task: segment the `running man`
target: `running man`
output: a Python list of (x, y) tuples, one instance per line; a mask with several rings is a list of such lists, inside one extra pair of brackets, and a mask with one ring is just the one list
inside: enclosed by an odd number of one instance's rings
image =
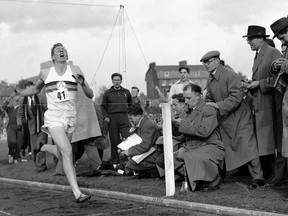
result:
[(71, 140), (72, 134), (74, 130), (76, 121), (76, 98), (77, 88), (81, 87), (88, 98), (93, 98), (93, 92), (86, 81), (82, 72), (78, 66), (67, 65), (68, 55), (67, 51), (61, 43), (56, 43), (51, 50), (51, 57), (54, 64), (52, 67), (40, 70), (39, 79), (33, 87), (20, 92), (20, 96), (30, 96), (39, 93), (44, 86), (45, 88), (47, 99), (47, 104), (48, 110), (45, 112), (43, 130), (47, 129), (49, 133), (62, 154), (63, 160), (63, 168), (77, 203), (82, 203), (88, 201), (92, 196), (81, 193), (77, 183), (73, 162)]

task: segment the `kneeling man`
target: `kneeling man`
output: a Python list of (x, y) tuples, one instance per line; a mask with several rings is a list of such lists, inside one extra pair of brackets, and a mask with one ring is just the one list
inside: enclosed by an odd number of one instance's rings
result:
[[(155, 147), (155, 142), (159, 135), (158, 132), (158, 128), (155, 122), (143, 114), (143, 110), (139, 104), (136, 104), (129, 107), (127, 113), (128, 113), (128, 117), (131, 122), (136, 128), (135, 133), (142, 138), (142, 142), (139, 144), (133, 146), (128, 149), (123, 151), (124, 154), (131, 157), (135, 156), (140, 155), (149, 151), (153, 147)], [(127, 173), (135, 171), (136, 173), (143, 174), (147, 174), (153, 177), (157, 177), (156, 160), (157, 154), (155, 150), (154, 152), (149, 155), (140, 162), (136, 163), (132, 158), (126, 164), (125, 168)]]
[[(196, 188), (205, 191), (214, 189), (218, 189), (221, 183), (220, 167), (224, 158), (224, 146), (220, 136), (217, 118), (217, 112), (215, 108), (210, 106), (205, 105), (205, 101), (201, 98), (201, 87), (195, 84), (190, 83), (183, 88), (183, 95), (188, 108), (184, 113), (184, 116), (180, 123), (179, 130), (185, 137), (185, 142), (182, 148), (178, 150), (178, 154), (174, 155), (175, 159), (175, 163), (185, 162), (187, 174), (192, 191), (195, 191)], [(184, 174), (182, 169), (178, 165), (178, 172)]]

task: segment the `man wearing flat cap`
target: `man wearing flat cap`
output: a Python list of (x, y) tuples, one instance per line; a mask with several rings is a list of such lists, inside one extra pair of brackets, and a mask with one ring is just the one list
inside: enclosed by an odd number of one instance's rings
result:
[(252, 95), (252, 111), (254, 115), (255, 132), (256, 134), (258, 149), (264, 176), (268, 181), (267, 187), (273, 178), (282, 178), (281, 175), (282, 166), (284, 165), (282, 160), (274, 157), (275, 151), (281, 150), (281, 139), (278, 138), (282, 136), (281, 95), (274, 92), (272, 87), (274, 82), (270, 78), (270, 71), (272, 62), (277, 58), (281, 57), (281, 53), (276, 49), (268, 45), (264, 40), (270, 35), (266, 35), (266, 29), (260, 26), (252, 25), (247, 28), (248, 30), (247, 35), (242, 36), (244, 37), (250, 46), (251, 50), (256, 52), (254, 59), (252, 70), (252, 82), (244, 84), (243, 87)]
[[(272, 73), (276, 75), (278, 79), (274, 85), (277, 91), (280, 91), (283, 95), (282, 105), (282, 121), (283, 125), (282, 136), (282, 148), (281, 150), (282, 156), (286, 158), (285, 161), (287, 165), (288, 149), (288, 123), (287, 119), (288, 113), (288, 90), (287, 86), (288, 80), (288, 54), (287, 50), (288, 44), (288, 17), (282, 17), (274, 22), (270, 27), (274, 34), (273, 38), (277, 37), (281, 41), (282, 45), (282, 49), (283, 57), (275, 60), (272, 64)], [(281, 185), (284, 179), (275, 179), (274, 185)], [(286, 169), (283, 170), (283, 175), (287, 173)]]
[(207, 90), (206, 100), (208, 105), (215, 107), (218, 111), (220, 119), (220, 131), (225, 149), (225, 158), (226, 170), (229, 171), (234, 170), (247, 163), (253, 180), (250, 186), (253, 190), (254, 189), (265, 184), (257, 148), (257, 144), (255, 135), (253, 131), (253, 121), (250, 109), (248, 105), (243, 100), (244, 93), (242, 88), (241, 79), (233, 70), (220, 64), (220, 54), (217, 50), (206, 53), (200, 60), (203, 64), (210, 75), (208, 79), (206, 88)]
[(219, 58), (220, 54), (220, 52), (216, 50), (212, 50), (214, 51), (210, 51), (205, 54), (200, 60), (200, 61), (204, 63), (205, 62), (206, 62), (210, 59), (214, 57), (217, 58)]

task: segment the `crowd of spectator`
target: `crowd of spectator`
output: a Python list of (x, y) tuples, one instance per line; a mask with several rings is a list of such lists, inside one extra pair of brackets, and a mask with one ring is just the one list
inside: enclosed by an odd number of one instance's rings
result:
[[(179, 80), (172, 85), (168, 95), (164, 97), (158, 87), (158, 92), (162, 102), (171, 104), (172, 112), (173, 157), (176, 180), (183, 180), (187, 177), (190, 191), (206, 191), (219, 189), (225, 178), (227, 172), (235, 172), (246, 164), (251, 177), (250, 189), (261, 187), (277, 187), (287, 182), (288, 133), (287, 114), (287, 104), (288, 62), (287, 58), (288, 30), (288, 18), (284, 17), (276, 21), (270, 26), (274, 34), (282, 43), (281, 53), (269, 39), (265, 27), (254, 25), (248, 26), (247, 34), (243, 36), (255, 55), (253, 63), (251, 80), (244, 80), (229, 67), (224, 65), (217, 50), (209, 51), (199, 58), (209, 74), (205, 91), (199, 86), (189, 79), (190, 69), (186, 67), (179, 67)], [(17, 164), (29, 146), (37, 172), (47, 171), (46, 158), (46, 151), (55, 156), (55, 175), (66, 175), (77, 202), (87, 202), (91, 196), (80, 192), (75, 176), (93, 177), (100, 176), (102, 170), (109, 169), (134, 178), (165, 178), (164, 148), (162, 124), (164, 116), (150, 114), (146, 111), (144, 102), (139, 98), (139, 87), (133, 86), (130, 91), (122, 86), (122, 75), (116, 72), (111, 75), (112, 86), (104, 92), (101, 105), (92, 102), (93, 93), (78, 66), (67, 65), (68, 55), (63, 45), (59, 43), (53, 46), (51, 50), (52, 65), (46, 68), (42, 68), (37, 82), (26, 81), (24, 89), (15, 91), (4, 103), (0, 110), (0, 125), (3, 125), (4, 111), (9, 116), (9, 122), (7, 126), (8, 163)], [(75, 173), (75, 166), (85, 151), (92, 170)], [(117, 145), (135, 135), (141, 140), (127, 149), (119, 149)], [(106, 149), (110, 149), (110, 158), (105, 160), (102, 153)], [(48, 134), (53, 142), (48, 145)], [(44, 87), (46, 96), (40, 93)]]

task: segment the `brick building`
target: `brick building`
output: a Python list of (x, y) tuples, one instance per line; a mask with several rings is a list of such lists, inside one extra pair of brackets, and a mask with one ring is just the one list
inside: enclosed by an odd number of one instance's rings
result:
[(209, 74), (208, 73), (203, 65), (187, 65), (187, 61), (181, 61), (180, 60), (179, 65), (156, 65), (156, 62), (150, 63), (148, 71), (147, 70), (145, 78), (147, 90), (147, 99), (150, 99), (153, 105), (153, 101), (158, 100), (159, 97), (157, 92), (154, 86), (158, 86), (165, 96), (167, 94), (166, 93), (170, 88), (173, 83), (180, 79), (179, 70), (178, 72), (179, 67), (184, 66), (189, 68), (190, 69), (190, 73), (189, 77), (192, 81), (200, 86), (201, 86), (202, 90), (205, 88), (207, 80)]

